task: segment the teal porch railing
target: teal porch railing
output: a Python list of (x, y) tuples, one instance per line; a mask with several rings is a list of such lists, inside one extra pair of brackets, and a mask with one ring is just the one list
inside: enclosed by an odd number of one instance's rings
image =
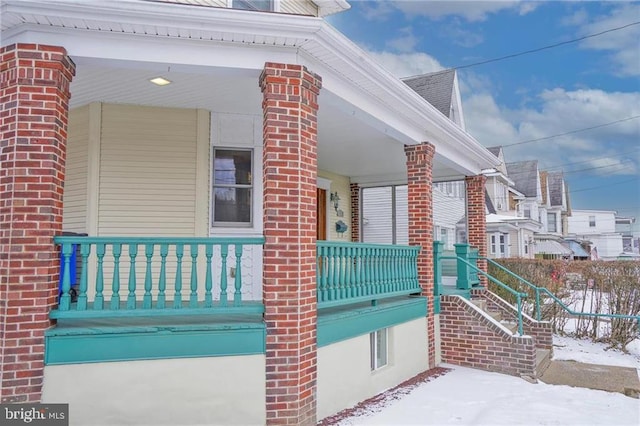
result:
[(407, 295), (422, 292), (418, 280), (417, 258), (421, 247), (413, 246), (385, 245), (373, 244), (317, 241), (317, 295), (319, 308), (342, 305), (366, 301), (371, 301), (373, 305), (380, 299), (403, 295)]
[[(55, 243), (61, 246), (61, 291), (58, 309), (51, 312), (51, 318), (94, 318), (101, 317), (171, 315), (224, 313), (262, 313), (265, 307), (259, 302), (243, 301), (243, 260), (249, 247), (264, 245), (264, 238), (165, 238), (143, 237), (92, 237), (60, 236), (54, 238)], [(79, 275), (77, 285), (72, 292), (71, 272), (76, 252)]]
[(518, 332), (521, 336), (523, 333), (523, 319), (522, 315), (523, 307), (523, 300), (527, 297), (526, 293), (518, 292), (499, 280), (483, 271), (477, 267), (477, 261), (478, 257), (477, 250), (471, 248), (466, 244), (455, 244), (455, 256), (447, 255), (443, 254), (442, 243), (438, 241), (434, 241), (434, 295), (437, 299), (443, 292), (442, 274), (443, 266), (443, 261), (455, 261), (457, 278), (456, 281), (456, 289), (468, 293), (472, 287), (476, 286), (480, 283), (478, 275), (484, 276), (489, 280), (511, 294), (516, 300)]
[(582, 312), (574, 311), (564, 304), (562, 300), (545, 287), (539, 287), (509, 270), (493, 260), (488, 258), (482, 258), (491, 264), (523, 284), (535, 293), (535, 304), (534, 308), (535, 316), (538, 321), (542, 321), (541, 305), (541, 293), (545, 295), (560, 307), (561, 309), (570, 314), (578, 317), (605, 318), (631, 320), (635, 320), (640, 333), (640, 316), (617, 314), (596, 313)]

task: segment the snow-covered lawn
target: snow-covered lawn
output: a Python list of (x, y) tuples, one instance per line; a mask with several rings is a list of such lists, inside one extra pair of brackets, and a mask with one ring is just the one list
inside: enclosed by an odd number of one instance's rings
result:
[[(342, 420), (339, 425), (588, 425), (640, 425), (640, 401), (620, 394), (588, 389), (549, 385), (542, 383), (532, 384), (518, 378), (454, 366), (444, 365), (454, 371), (420, 385), (404, 397), (368, 408), (363, 415)], [(606, 351), (605, 346), (586, 341), (560, 337), (554, 337), (555, 352), (554, 359), (571, 359), (583, 362), (640, 368), (640, 341), (636, 340), (629, 346), (630, 354), (612, 350)]]

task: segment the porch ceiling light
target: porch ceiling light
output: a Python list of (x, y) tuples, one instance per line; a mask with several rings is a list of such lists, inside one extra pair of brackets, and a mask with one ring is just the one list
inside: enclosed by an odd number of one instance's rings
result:
[(149, 80), (150, 82), (159, 86), (164, 86), (172, 83), (171, 81), (166, 79), (162, 77), (156, 77), (154, 78)]

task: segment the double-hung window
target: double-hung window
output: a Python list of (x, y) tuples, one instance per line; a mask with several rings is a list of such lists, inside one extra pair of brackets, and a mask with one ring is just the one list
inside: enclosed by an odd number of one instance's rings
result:
[(214, 148), (213, 152), (212, 201), (212, 222), (214, 226), (252, 226), (253, 173), (252, 164), (253, 151), (249, 149), (238, 149)]

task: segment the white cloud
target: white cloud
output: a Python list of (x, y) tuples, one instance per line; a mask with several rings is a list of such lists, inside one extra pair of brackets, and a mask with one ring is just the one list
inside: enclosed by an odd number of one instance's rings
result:
[(522, 15), (531, 12), (537, 7), (536, 3), (514, 0), (495, 0), (491, 1), (477, 0), (468, 0), (464, 1), (458, 0), (431, 0), (427, 1), (421, 0), (415, 1), (394, 1), (393, 5), (407, 15), (411, 16), (420, 15), (427, 16), (434, 19), (440, 19), (447, 16), (458, 16), (470, 21), (483, 21), (487, 19), (488, 15), (505, 10), (513, 10)]
[[(613, 74), (621, 76), (640, 76), (640, 48), (638, 40), (640, 40), (640, 25), (635, 25), (587, 39), (580, 44), (581, 48), (588, 49), (610, 51), (612, 69)], [(624, 3), (620, 6), (615, 6), (608, 15), (595, 17), (588, 20), (580, 12), (564, 19), (568, 25), (580, 25), (578, 35), (583, 36), (598, 33), (627, 25), (638, 20), (640, 13), (640, 3)]]
[(634, 119), (598, 128), (547, 139), (551, 136), (588, 128), (640, 115), (640, 92), (631, 93), (609, 92), (593, 89), (568, 91), (559, 87), (539, 94), (540, 105), (535, 108), (506, 109), (498, 107), (489, 92), (473, 94), (464, 101), (465, 115), (468, 131), (486, 146), (505, 145), (535, 139), (543, 139), (538, 141), (505, 147), (506, 160), (538, 159), (542, 168), (568, 163), (581, 162), (577, 167), (569, 167), (566, 171), (588, 169), (594, 174), (605, 175), (634, 175), (640, 172), (640, 151), (637, 144), (637, 139), (640, 132), (640, 119)]
[(450, 23), (441, 29), (443, 35), (452, 40), (453, 43), (468, 48), (476, 46), (480, 44), (484, 41), (484, 37), (480, 34), (467, 30), (461, 22), (459, 18), (453, 18)]
[[(640, 132), (640, 118), (633, 119), (598, 128), (551, 138), (548, 137), (613, 122), (640, 115), (640, 92), (608, 92), (598, 89), (588, 88), (569, 90), (560, 87), (529, 95), (536, 101), (511, 109), (499, 105), (496, 100), (494, 83), (485, 76), (468, 71), (459, 76), (467, 131), (485, 146), (504, 145), (506, 161), (518, 161), (528, 159), (537, 159), (542, 169), (570, 163), (580, 163), (563, 169), (567, 172), (578, 173), (587, 168), (591, 174), (603, 176), (612, 175), (638, 176), (640, 172), (640, 147), (637, 142)], [(435, 58), (423, 53), (370, 52), (372, 56), (396, 76), (403, 77), (441, 70), (442, 66)], [(509, 146), (508, 145), (533, 139), (543, 140)]]
[(401, 52), (412, 52), (419, 40), (418, 38), (413, 35), (412, 27), (406, 27), (400, 30), (400, 36), (393, 39), (388, 40), (386, 43), (387, 47), (389, 47), (396, 51)]
[(405, 77), (443, 70), (444, 68), (436, 59), (424, 53), (415, 52), (413, 53), (405, 53), (395, 54), (397, 53), (368, 51), (369, 55), (375, 60), (386, 68), (390, 72), (398, 77)]
[(392, 13), (396, 10), (391, 3), (387, 1), (364, 1), (360, 2), (359, 1), (360, 9), (362, 12), (365, 19), (376, 21), (383, 21), (387, 19), (391, 13)]

